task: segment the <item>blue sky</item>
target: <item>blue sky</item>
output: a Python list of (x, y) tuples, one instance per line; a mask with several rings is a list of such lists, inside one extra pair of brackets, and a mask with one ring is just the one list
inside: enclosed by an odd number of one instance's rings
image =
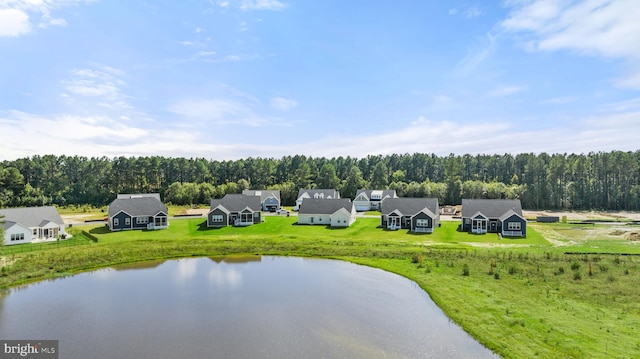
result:
[(252, 157), (275, 157), (299, 154), (330, 157), (422, 152), (439, 154), (566, 153), (640, 149), (640, 8), (636, 0), (377, 1), (229, 0), (142, 1), (130, 0), (0, 0), (0, 161), (36, 155), (131, 156), (161, 155), (222, 160)]

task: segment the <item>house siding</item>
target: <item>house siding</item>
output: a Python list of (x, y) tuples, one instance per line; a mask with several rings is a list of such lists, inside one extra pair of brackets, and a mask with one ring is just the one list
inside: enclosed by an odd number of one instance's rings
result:
[[(222, 210), (218, 208), (216, 208), (208, 213), (207, 218), (207, 226), (210, 227), (223, 227), (228, 225), (229, 221), (229, 219), (227, 213)], [(213, 222), (212, 217), (214, 215), (222, 215), (223, 221), (221, 222)]]
[[(416, 232), (426, 230), (433, 230), (433, 224), (434, 220), (425, 213), (421, 212), (412, 217), (411, 222), (411, 229)], [(419, 226), (418, 227), (417, 222), (419, 219), (423, 220), (427, 220), (427, 225), (425, 226)]]
[(505, 236), (517, 236), (519, 235), (514, 235), (510, 233), (509, 229), (509, 223), (520, 223), (520, 229), (521, 235), (519, 236), (525, 237), (526, 237), (526, 233), (527, 221), (524, 219), (515, 214), (513, 214), (502, 222), (501, 233)]
[[(28, 243), (32, 241), (32, 233), (31, 229), (25, 227), (19, 224), (16, 224), (5, 230), (4, 243), (6, 245), (10, 245)], [(14, 235), (18, 235), (22, 234), (24, 236), (24, 240), (11, 241), (11, 237), (12, 233)]]
[[(132, 217), (128, 214), (124, 212), (120, 212), (114, 216), (110, 219), (111, 223), (111, 229), (112, 231), (123, 230), (127, 230), (132, 229), (131, 222), (127, 225), (126, 223), (126, 219), (132, 220)], [(116, 226), (115, 221), (117, 219), (118, 219), (118, 223)]]

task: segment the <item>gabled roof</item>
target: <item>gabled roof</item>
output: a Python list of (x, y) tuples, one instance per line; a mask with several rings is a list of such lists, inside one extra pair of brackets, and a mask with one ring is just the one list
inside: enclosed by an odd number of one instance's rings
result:
[(4, 228), (8, 228), (15, 224), (20, 224), (26, 227), (41, 227), (45, 225), (49, 222), (52, 222), (60, 226), (65, 224), (56, 208), (52, 206), (46, 206), (44, 207), (34, 207), (14, 208), (0, 209), (0, 215), (4, 215)]
[(139, 194), (119, 194), (117, 195), (117, 199), (127, 199), (136, 198), (147, 197), (156, 198), (160, 201), (161, 201), (160, 194), (158, 193), (143, 193)]
[(259, 212), (261, 209), (261, 201), (260, 197), (251, 195), (237, 194), (226, 194), (223, 198), (219, 199), (212, 199), (210, 209), (212, 210), (221, 205), (229, 212), (240, 212), (248, 207), (250, 209), (255, 212)]
[(462, 217), (467, 218), (472, 216), (478, 212), (480, 212), (485, 216), (489, 218), (498, 219), (511, 209), (513, 211), (521, 217), (522, 217), (522, 210), (520, 200), (485, 199), (462, 199)]
[(383, 199), (387, 197), (392, 198), (397, 198), (397, 195), (395, 190), (384, 190), (358, 189), (356, 195), (354, 198), (357, 198), (360, 194), (364, 193), (368, 199), (369, 198), (371, 200), (374, 193), (380, 195), (380, 199)]
[(525, 219), (520, 215), (519, 215), (514, 211), (511, 209), (509, 210), (499, 218), (500, 221), (504, 221), (510, 217), (514, 215), (515, 215), (521, 218), (521, 219)]
[(268, 198), (270, 197), (274, 197), (275, 198), (280, 202), (280, 190), (243, 190), (242, 193), (243, 195), (252, 196), (256, 196), (260, 197), (260, 201), (263, 202)]
[(318, 199), (340, 199), (340, 194), (337, 190), (333, 189), (300, 189), (297, 198), (299, 199), (306, 194), (305, 198)]
[(299, 210), (299, 214), (332, 214), (339, 210), (339, 209), (344, 208), (347, 212), (351, 213), (353, 210), (353, 203), (348, 199), (316, 199), (310, 198), (304, 200)]
[(404, 198), (388, 198), (383, 201), (381, 207), (381, 215), (387, 215), (396, 210), (404, 216), (412, 216), (422, 211), (426, 208), (433, 214), (439, 213), (439, 206), (437, 198)]
[(123, 211), (132, 216), (153, 216), (161, 212), (162, 212), (168, 215), (168, 209), (160, 200), (157, 194), (146, 194), (142, 195), (125, 195), (121, 198), (117, 198), (108, 205), (108, 213), (109, 217), (113, 217), (119, 212)]

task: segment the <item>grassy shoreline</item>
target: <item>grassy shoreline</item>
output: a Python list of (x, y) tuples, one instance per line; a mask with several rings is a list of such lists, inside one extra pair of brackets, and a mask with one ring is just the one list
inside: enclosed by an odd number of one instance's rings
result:
[[(82, 227), (99, 239), (98, 243), (47, 250), (3, 255), (10, 264), (0, 270), (0, 287), (5, 289), (36, 281), (66, 276), (97, 268), (140, 261), (186, 257), (238, 254), (281, 255), (340, 259), (379, 268), (405, 276), (420, 285), (447, 315), (483, 344), (503, 357), (509, 358), (554, 357), (580, 358), (589, 357), (633, 357), (640, 355), (640, 305), (637, 301), (640, 291), (635, 283), (640, 272), (640, 257), (605, 254), (563, 254), (567, 251), (591, 252), (596, 245), (601, 253), (608, 250), (599, 239), (573, 246), (552, 246), (533, 228), (526, 240), (502, 240), (489, 236), (476, 236), (455, 232), (455, 224), (445, 223), (434, 235), (410, 235), (403, 231), (389, 232), (375, 228), (377, 219), (359, 219), (352, 228), (335, 230), (323, 227), (297, 226), (294, 218), (269, 217), (263, 225), (244, 228), (204, 229), (201, 218), (172, 221), (170, 230), (109, 233), (101, 226)], [(611, 247), (615, 249), (637, 254), (637, 248), (617, 241)], [(505, 242), (515, 245), (506, 248)]]

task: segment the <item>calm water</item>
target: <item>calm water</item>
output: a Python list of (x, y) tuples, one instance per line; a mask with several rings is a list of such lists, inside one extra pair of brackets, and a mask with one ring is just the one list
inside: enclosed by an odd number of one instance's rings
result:
[(494, 354), (475, 341), (450, 321), (417, 284), (402, 277), (380, 270), (339, 261), (278, 257), (254, 257), (241, 260), (216, 258), (191, 258), (95, 271), (53, 281), (43, 282), (16, 290), (0, 299), (0, 339), (59, 339), (61, 358), (368, 358), (497, 358)]

